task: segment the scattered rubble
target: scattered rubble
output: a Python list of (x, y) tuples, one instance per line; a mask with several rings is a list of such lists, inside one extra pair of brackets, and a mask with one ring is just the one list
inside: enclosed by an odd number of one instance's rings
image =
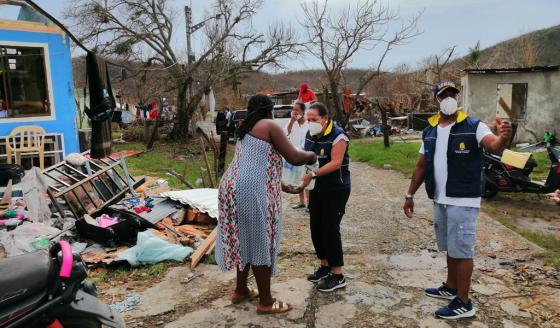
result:
[(213, 252), (215, 244), (215, 232), (213, 228), (217, 222), (217, 189), (200, 189), (184, 191), (170, 191), (167, 181), (160, 179), (146, 183), (145, 177), (137, 180), (129, 174), (125, 158), (139, 153), (131, 151), (113, 155), (101, 160), (90, 159), (89, 153), (71, 154), (63, 161), (42, 171), (37, 168), (27, 171), (22, 181), (16, 184), (9, 183), (3, 188), (4, 194), (0, 201), (0, 245), (2, 249), (0, 256), (12, 256), (35, 251), (44, 248), (61, 239), (69, 241), (81, 254), (84, 261), (91, 267), (126, 262), (134, 266), (170, 260), (184, 261), (198, 247), (193, 256), (193, 267)]

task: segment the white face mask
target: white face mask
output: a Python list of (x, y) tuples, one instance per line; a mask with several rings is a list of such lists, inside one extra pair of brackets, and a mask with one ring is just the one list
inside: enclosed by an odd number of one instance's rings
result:
[(453, 115), (457, 112), (458, 108), (458, 104), (456, 99), (452, 97), (448, 97), (440, 101), (440, 111), (445, 115), (449, 116)]
[(315, 136), (321, 133), (323, 129), (323, 127), (320, 123), (316, 122), (309, 122), (309, 132), (311, 136)]

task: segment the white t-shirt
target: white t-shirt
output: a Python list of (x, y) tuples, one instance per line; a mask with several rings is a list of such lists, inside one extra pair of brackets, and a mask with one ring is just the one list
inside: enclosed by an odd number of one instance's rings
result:
[(290, 123), (286, 124), (285, 131), (289, 139), (293, 146), (299, 149), (303, 149), (305, 144), (305, 139), (307, 134), (309, 130), (309, 125), (307, 121), (300, 125), (296, 120), (293, 125), (290, 133), (288, 133), (288, 127)]
[[(438, 124), (437, 131), (436, 149), (434, 156), (435, 189), (434, 201), (440, 204), (467, 207), (471, 207), (480, 208), (481, 202), (481, 198), (468, 198), (446, 197), (446, 186), (448, 174), (447, 159), (447, 153), (450, 131), (454, 123), (442, 128)], [(477, 141), (479, 145), (483, 138), (492, 133), (486, 124), (482, 122), (480, 122), (477, 128), (476, 135)], [(424, 155), (424, 143), (422, 143), (419, 153)]]

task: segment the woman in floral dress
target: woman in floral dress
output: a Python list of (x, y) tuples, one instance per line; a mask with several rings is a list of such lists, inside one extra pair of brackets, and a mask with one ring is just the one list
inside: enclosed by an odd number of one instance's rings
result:
[[(270, 288), (271, 275), (276, 272), (276, 259), (280, 242), (282, 210), (282, 190), (291, 193), (300, 193), (300, 189), (288, 187), (281, 184), (282, 158), (294, 165), (312, 164), (316, 162), (316, 155), (312, 152), (301, 151), (292, 146), (281, 127), (272, 121), (273, 102), (265, 95), (256, 95), (249, 100), (247, 118), (239, 129), (239, 137), (234, 158), (228, 169), (222, 178), (219, 191), (219, 206), (218, 233), (216, 251), (216, 259), (221, 269), (225, 271), (237, 269), (236, 289), (231, 296), (232, 303), (238, 303), (258, 296), (259, 302), (256, 311), (260, 314), (282, 313), (291, 310), (291, 305), (272, 298)], [(251, 266), (257, 283), (258, 292), (249, 290), (246, 280)]]

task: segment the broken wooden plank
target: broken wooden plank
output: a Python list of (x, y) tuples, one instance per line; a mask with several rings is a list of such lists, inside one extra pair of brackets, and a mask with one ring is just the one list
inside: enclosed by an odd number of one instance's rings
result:
[(214, 241), (210, 246), (207, 251), (206, 250), (205, 256), (210, 256), (214, 250), (215, 248), (216, 242), (214, 239)]
[(185, 235), (190, 235), (195, 236), (206, 237), (207, 235), (205, 232), (199, 229), (193, 225), (187, 224), (184, 225), (176, 226), (175, 229)]
[(191, 256), (191, 268), (194, 269), (206, 254), (208, 250), (212, 245), (215, 242), (217, 234), (217, 226), (204, 241), (196, 250)]

